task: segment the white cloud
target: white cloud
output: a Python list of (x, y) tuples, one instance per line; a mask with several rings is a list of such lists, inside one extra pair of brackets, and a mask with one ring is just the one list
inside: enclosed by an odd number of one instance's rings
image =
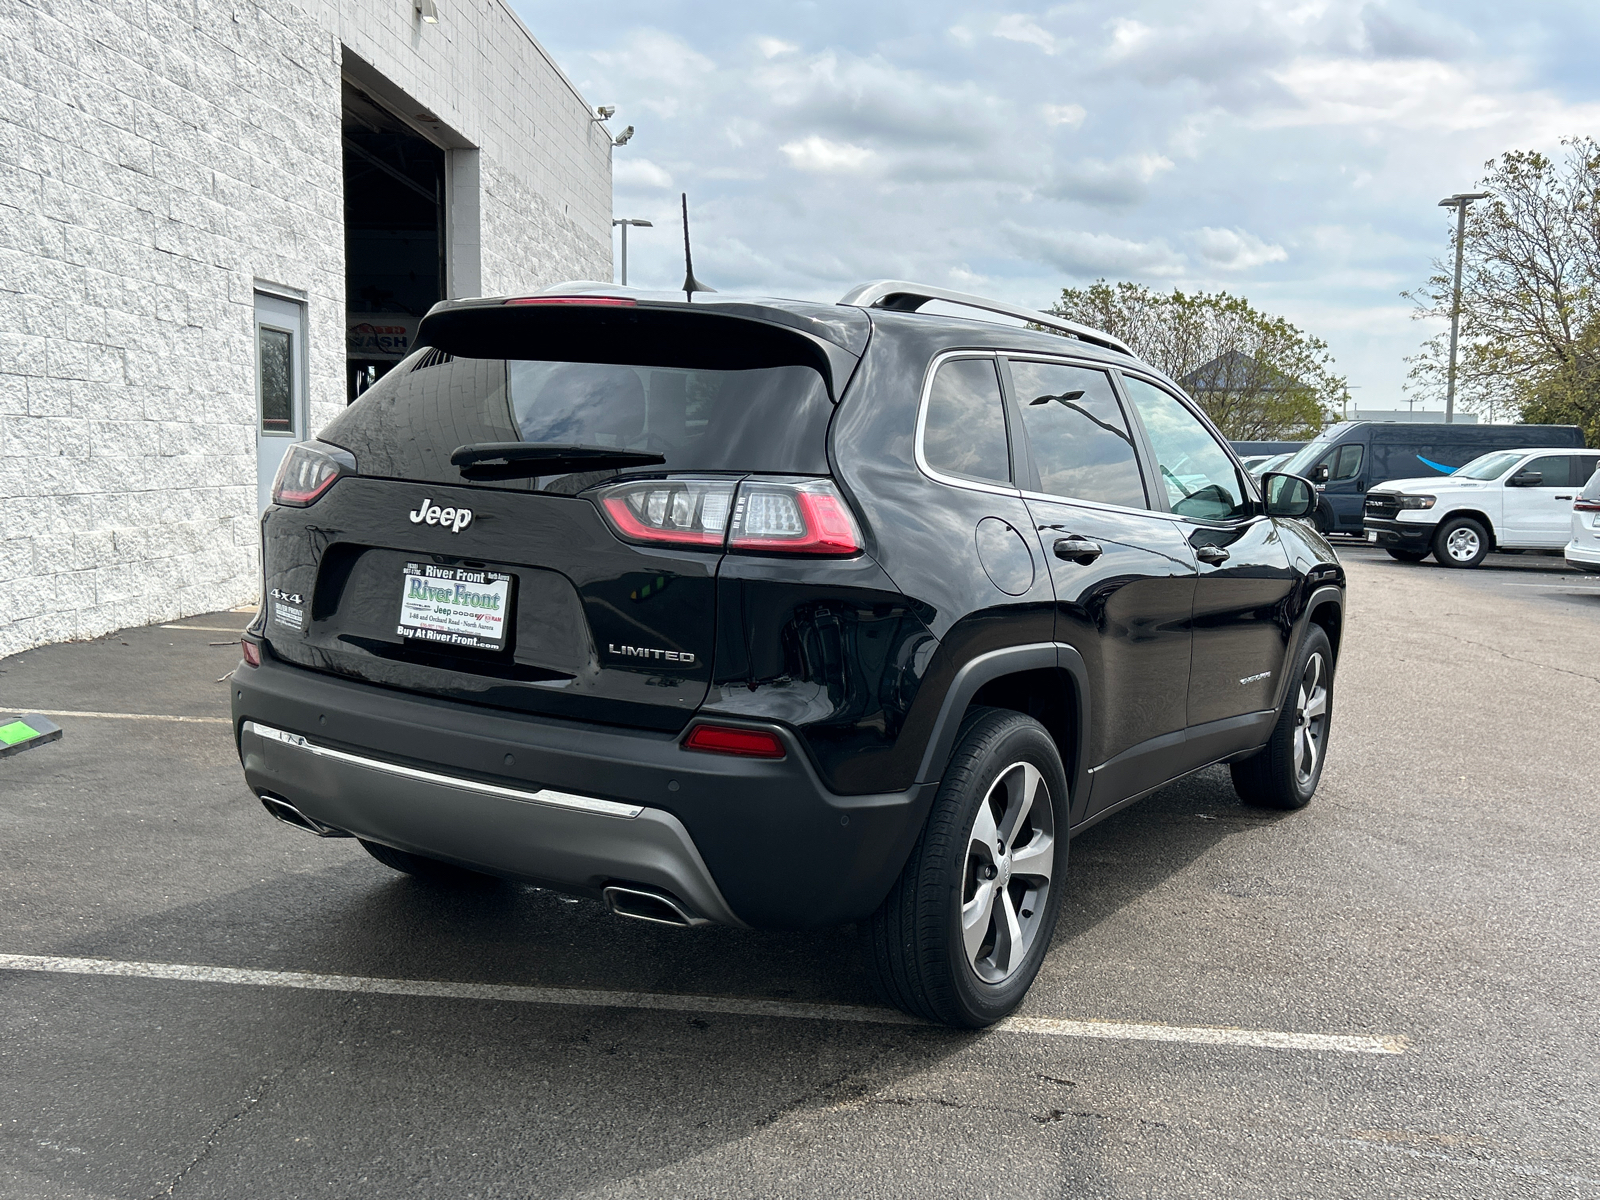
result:
[(798, 51), (798, 45), (772, 37), (759, 37), (756, 42), (757, 48), (765, 58), (770, 59), (786, 54)]
[(1103, 207), (1130, 207), (1145, 198), (1151, 182), (1159, 175), (1174, 168), (1174, 163), (1163, 155), (1145, 153), (1124, 156), (1112, 161), (1088, 158), (1061, 166), (1049, 190), (1050, 195)]
[(1226, 270), (1244, 270), (1267, 264), (1287, 260), (1288, 254), (1282, 246), (1268, 243), (1253, 234), (1237, 229), (1203, 227), (1190, 235), (1190, 239), (1200, 257), (1212, 266)]
[(1086, 110), (1079, 104), (1046, 104), (1041, 107), (1047, 123), (1053, 126), (1065, 125), (1072, 128), (1080, 126), (1086, 118)]
[(1039, 258), (1074, 278), (1112, 277), (1165, 278), (1180, 275), (1185, 267), (1185, 256), (1173, 250), (1162, 238), (1135, 241), (1107, 234), (1084, 231), (1053, 231), (1028, 228), (1009, 221), (1005, 227), (1014, 242), (1032, 256)]
[(1002, 39), (1035, 45), (1047, 54), (1054, 55), (1061, 46), (1060, 40), (1022, 14), (1008, 14), (998, 19), (992, 31), (994, 36)]
[(871, 149), (848, 143), (831, 141), (815, 134), (803, 139), (785, 144), (779, 147), (797, 169), (816, 172), (847, 172), (859, 170), (873, 157)]
[(615, 186), (661, 189), (671, 188), (673, 184), (672, 176), (665, 170), (647, 158), (624, 157), (620, 151), (613, 160), (613, 182)]

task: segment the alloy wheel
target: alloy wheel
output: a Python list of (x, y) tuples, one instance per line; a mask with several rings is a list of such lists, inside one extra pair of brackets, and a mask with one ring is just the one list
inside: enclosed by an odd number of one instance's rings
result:
[(1308, 659), (1297, 689), (1293, 760), (1297, 779), (1302, 787), (1308, 786), (1314, 777), (1323, 751), (1326, 735), (1328, 700), (1325, 663), (1321, 653), (1313, 653)]
[(1029, 762), (1018, 762), (1002, 770), (979, 806), (969, 834), (960, 910), (962, 937), (968, 961), (980, 978), (989, 983), (1001, 983), (1021, 966), (1038, 935), (1047, 902), (1055, 856), (1054, 810), (1049, 790), (1040, 771)]

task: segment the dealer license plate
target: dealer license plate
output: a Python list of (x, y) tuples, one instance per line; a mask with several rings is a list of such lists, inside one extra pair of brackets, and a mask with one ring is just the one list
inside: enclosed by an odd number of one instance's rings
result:
[(404, 572), (400, 614), (397, 632), (402, 637), (463, 648), (498, 650), (505, 648), (510, 618), (511, 576), (490, 571), (407, 563)]

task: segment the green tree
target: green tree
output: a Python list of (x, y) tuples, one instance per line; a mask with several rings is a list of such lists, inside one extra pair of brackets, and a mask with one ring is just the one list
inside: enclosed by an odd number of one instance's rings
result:
[(1240, 440), (1303, 440), (1315, 435), (1334, 417), (1336, 408), (1347, 398), (1347, 380), (1333, 372), (1333, 361), (1325, 343), (1283, 319), (1259, 311), (1245, 299), (1225, 292), (1163, 293), (1133, 282), (1109, 283), (1103, 279), (1084, 289), (1065, 289), (1051, 312), (1114, 335), (1128, 344), (1139, 356), (1174, 379), (1190, 393), (1228, 438)]
[[(1496, 419), (1582, 425), (1590, 445), (1600, 444), (1600, 144), (1590, 137), (1564, 140), (1565, 157), (1560, 161), (1533, 151), (1512, 151), (1486, 163), (1479, 189), (1493, 194), (1469, 209), (1464, 235), (1457, 403)], [(1448, 331), (1431, 337), (1411, 360), (1407, 390), (1433, 399), (1445, 396), (1448, 362)], [(1403, 295), (1417, 303), (1416, 317), (1448, 321), (1452, 304), (1454, 229), (1450, 255), (1435, 262), (1428, 283)]]

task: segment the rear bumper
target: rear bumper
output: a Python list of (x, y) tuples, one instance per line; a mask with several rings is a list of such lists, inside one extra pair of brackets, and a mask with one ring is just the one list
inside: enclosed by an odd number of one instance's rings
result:
[(1431, 551), (1433, 535), (1438, 525), (1431, 523), (1417, 523), (1367, 516), (1364, 529), (1376, 535), (1376, 541), (1380, 546), (1417, 551)]
[(1564, 558), (1569, 567), (1588, 572), (1600, 572), (1600, 541), (1590, 545), (1583, 545), (1575, 538), (1564, 548)]
[(823, 926), (859, 919), (876, 909), (908, 856), (938, 784), (919, 785), (901, 794), (842, 796), (827, 791), (792, 732), (773, 725), (790, 752), (780, 761), (741, 759), (682, 750), (673, 735), (550, 719), (447, 701), (341, 679), (284, 663), (266, 653), (258, 669), (241, 665), (232, 678), (234, 723), (247, 782), (254, 792), (281, 797), (318, 822), (397, 848), (572, 892), (597, 896), (606, 884), (634, 884), (667, 891), (700, 917), (772, 929)]

